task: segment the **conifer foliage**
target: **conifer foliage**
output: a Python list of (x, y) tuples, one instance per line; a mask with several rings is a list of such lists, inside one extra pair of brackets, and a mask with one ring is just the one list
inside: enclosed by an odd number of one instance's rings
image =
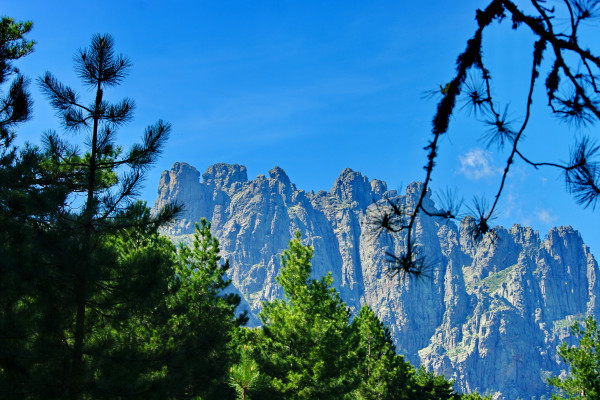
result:
[[(277, 278), (286, 298), (266, 303), (260, 315), (264, 328), (253, 330), (238, 329), (248, 320), (245, 314), (235, 315), (241, 298), (229, 291), (228, 262), (221, 260), (219, 244), (205, 219), (197, 225), (192, 247), (177, 247), (157, 231), (180, 209), (172, 204), (156, 215), (134, 197), (146, 170), (158, 157), (170, 131), (170, 124), (160, 121), (146, 128), (141, 143), (126, 151), (117, 143), (116, 131), (132, 118), (134, 103), (129, 98), (113, 104), (106, 101), (105, 91), (123, 82), (132, 63), (115, 52), (113, 39), (108, 35), (94, 35), (89, 47), (78, 52), (74, 64), (83, 84), (94, 92), (91, 102), (82, 101), (76, 91), (47, 72), (38, 82), (59, 117), (65, 134), (80, 139), (72, 142), (52, 130), (44, 136), (42, 150), (31, 145), (20, 151), (13, 145), (14, 129), (30, 115), (31, 103), (26, 80), (18, 74), (0, 103), (0, 253), (0, 399), (218, 399), (233, 398), (235, 390), (241, 398), (288, 399), (394, 399), (457, 398), (449, 381), (422, 370), (418, 373), (396, 353), (389, 333), (371, 309), (365, 306), (351, 323), (351, 312), (333, 287), (331, 273), (320, 279), (311, 279), (312, 247), (303, 245), (299, 232), (282, 255), (282, 271)], [(29, 53), (34, 43), (23, 38), (32, 25), (3, 18), (0, 24), (0, 85), (16, 71), (11, 62)], [(239, 360), (233, 350), (237, 336), (243, 339), (245, 346)]]
[(250, 394), (260, 385), (261, 377), (257, 364), (251, 356), (249, 347), (246, 343), (242, 348), (240, 360), (238, 364), (234, 364), (230, 369), (230, 386), (236, 390), (239, 400), (246, 400), (250, 398)]
[[(72, 319), (65, 321), (64, 341), (69, 351), (68, 372), (64, 376), (66, 397), (76, 399), (80, 398), (83, 391), (94, 387), (99, 392), (112, 390), (93, 385), (98, 382), (90, 372), (99, 365), (107, 367), (115, 357), (97, 353), (94, 338), (97, 328), (111, 325), (117, 317), (127, 319), (139, 306), (139, 297), (121, 288), (125, 281), (129, 290), (138, 287), (135, 280), (147, 280), (147, 276), (135, 273), (115, 255), (106, 239), (121, 230), (138, 226), (155, 226), (173, 216), (175, 208), (170, 207), (156, 218), (134, 208), (132, 201), (145, 171), (158, 157), (170, 131), (170, 125), (160, 121), (146, 129), (142, 143), (135, 145), (126, 153), (116, 142), (116, 130), (132, 118), (134, 103), (129, 98), (113, 104), (105, 100), (105, 90), (121, 83), (131, 65), (128, 59), (115, 53), (113, 38), (109, 35), (94, 35), (87, 49), (80, 50), (75, 58), (75, 68), (83, 85), (93, 90), (94, 98), (87, 105), (72, 88), (61, 83), (49, 72), (39, 79), (39, 85), (55, 110), (65, 132), (71, 137), (75, 134), (81, 135), (79, 143), (70, 143), (54, 131), (49, 131), (43, 139), (46, 156), (45, 168), (60, 178), (69, 195), (60, 210), (56, 227), (63, 230), (65, 239), (71, 244), (60, 276), (67, 289), (62, 296), (62, 303), (73, 312)], [(155, 268), (148, 268), (147, 275), (158, 274), (157, 281), (162, 272)], [(81, 144), (84, 149), (83, 153), (78, 149)], [(101, 363), (97, 357), (105, 357)]]
[(558, 350), (558, 354), (570, 368), (570, 374), (566, 377), (555, 376), (547, 380), (549, 384), (559, 389), (566, 397), (559, 395), (553, 395), (553, 399), (570, 399), (574, 398), (595, 399), (600, 399), (600, 331), (597, 326), (597, 322), (590, 316), (585, 321), (582, 327), (577, 321), (571, 328), (571, 334), (580, 341), (577, 346), (569, 346), (566, 342), (561, 345)]
[(231, 282), (226, 276), (229, 266), (229, 261), (222, 262), (218, 240), (210, 232), (211, 223), (202, 218), (200, 225), (196, 224), (196, 233), (191, 247), (180, 245), (174, 278), (165, 301), (166, 307), (165, 320), (157, 322), (156, 327), (160, 341), (165, 346), (163, 355), (167, 369), (165, 391), (163, 398), (200, 396), (204, 399), (214, 399), (231, 398), (233, 394), (227, 382), (228, 371), (234, 359), (229, 350), (229, 345), (237, 328), (247, 322), (246, 312), (236, 316), (236, 310), (241, 300), (239, 295), (226, 292)]
[[(10, 158), (6, 159), (6, 151), (10, 150), (14, 135), (13, 129), (19, 124), (27, 120), (30, 116), (32, 103), (27, 88), (27, 81), (12, 64), (13, 61), (25, 56), (33, 51), (34, 42), (26, 40), (23, 36), (30, 31), (32, 26), (32, 22), (16, 22), (11, 18), (3, 17), (0, 22), (0, 85), (4, 84), (7, 78), (16, 73), (16, 77), (12, 82), (8, 91), (2, 98), (0, 102), (0, 148), (2, 156), (1, 160), (4, 165)], [(14, 151), (8, 153), (14, 155)]]
[[(47, 153), (53, 163), (49, 167), (68, 172), (68, 185), (73, 194), (82, 196), (81, 210), (71, 205), (68, 211), (76, 227), (83, 229), (88, 236), (105, 229), (117, 229), (121, 227), (120, 220), (115, 217), (120, 209), (126, 208), (136, 195), (145, 171), (155, 162), (168, 138), (171, 125), (161, 120), (147, 127), (143, 135), (141, 144), (135, 144), (126, 152), (116, 142), (117, 129), (132, 120), (135, 102), (128, 98), (112, 104), (105, 100), (105, 90), (120, 84), (128, 73), (131, 63), (125, 56), (115, 54), (114, 41), (110, 35), (93, 35), (89, 48), (80, 51), (75, 58), (75, 67), (83, 84), (96, 94), (90, 104), (85, 104), (75, 90), (63, 84), (49, 72), (38, 80), (41, 89), (46, 95), (57, 114), (66, 134), (80, 134), (86, 152), (81, 153), (77, 144), (70, 143), (53, 130), (49, 131), (43, 139)], [(163, 222), (173, 216), (173, 208), (168, 206), (154, 222)], [(124, 221), (125, 227), (130, 221)]]
[(354, 389), (357, 383), (353, 374), (357, 359), (355, 351), (356, 338), (349, 323), (350, 312), (332, 285), (332, 278), (330, 274), (319, 280), (310, 279), (313, 250), (310, 246), (303, 246), (299, 231), (295, 238), (290, 241), (289, 249), (283, 251), (281, 272), (277, 279), (284, 291), (285, 300), (276, 300), (266, 303), (260, 314), (264, 327), (259, 339), (257, 359), (261, 372), (265, 374), (268, 380), (267, 390), (256, 398), (267, 397), (277, 399), (342, 399)]
[(397, 354), (389, 330), (379, 319), (372, 309), (368, 306), (363, 306), (352, 324), (358, 335), (358, 357), (357, 372), (359, 384), (355, 394), (357, 399), (365, 400), (406, 399), (414, 398), (415, 390), (413, 383), (414, 370), (409, 363), (405, 362), (402, 356)]
[(453, 383), (440, 376), (422, 369), (417, 373), (412, 366), (396, 353), (388, 330), (368, 306), (363, 307), (350, 324), (350, 311), (332, 286), (331, 273), (318, 280), (310, 278), (313, 251), (310, 246), (302, 245), (299, 231), (282, 254), (282, 267), (277, 279), (284, 291), (285, 300), (274, 300), (264, 304), (260, 315), (264, 328), (245, 332), (243, 340), (253, 343), (255, 350), (255, 361), (263, 379), (260, 385), (248, 392), (253, 398), (278, 399), (311, 399), (330, 400), (353, 399), (447, 399), (451, 400), (462, 398), (453, 389)]

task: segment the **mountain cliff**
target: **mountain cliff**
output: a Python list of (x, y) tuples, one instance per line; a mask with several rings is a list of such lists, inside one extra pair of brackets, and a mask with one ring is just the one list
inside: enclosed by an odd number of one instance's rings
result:
[[(587, 315), (600, 316), (597, 299), (600, 292), (597, 263), (577, 232), (570, 227), (553, 228), (543, 240), (537, 231), (516, 225), (509, 229), (497, 227), (498, 238), (492, 243), (487, 239), (476, 245), (467, 233), (471, 219), (465, 218), (459, 226), (426, 216), (418, 216), (416, 234), (424, 256), (435, 263), (423, 279), (401, 279), (389, 276), (385, 252), (401, 249), (399, 238), (373, 235), (369, 225), (369, 214), (389, 198), (409, 206), (417, 201), (422, 185), (411, 183), (403, 196), (387, 189), (385, 182), (369, 178), (346, 168), (335, 181), (330, 191), (307, 192), (297, 189), (283, 170), (277, 167), (249, 181), (246, 168), (240, 165), (214, 164), (202, 176), (193, 166), (176, 162), (170, 170), (162, 172), (154, 212), (173, 200), (183, 204), (184, 212), (164, 232), (178, 241), (190, 242), (196, 221), (203, 217), (212, 222), (212, 230), (220, 242), (223, 256), (231, 261), (230, 275), (235, 291), (240, 293), (252, 315), (251, 324), (259, 324), (257, 316), (263, 302), (282, 295), (275, 279), (280, 266), (279, 257), (298, 228), (306, 242), (314, 246), (313, 273), (317, 278), (331, 270), (335, 285), (350, 308), (355, 312), (368, 303), (390, 328), (398, 351), (416, 365), (422, 365), (455, 380), (459, 391), (493, 392), (506, 399), (527, 398), (549, 393), (546, 378), (566, 369), (556, 354), (556, 347), (569, 337), (569, 325)], [(426, 208), (435, 209), (433, 201), (426, 196)]]

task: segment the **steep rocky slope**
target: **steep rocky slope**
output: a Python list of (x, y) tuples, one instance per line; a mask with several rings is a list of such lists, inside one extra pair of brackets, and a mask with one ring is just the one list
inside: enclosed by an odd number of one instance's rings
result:
[[(588, 314), (599, 316), (597, 297), (600, 292), (597, 263), (577, 232), (570, 227), (553, 228), (544, 239), (530, 228), (514, 225), (511, 229), (498, 228), (498, 239), (493, 246), (487, 239), (476, 246), (466, 233), (469, 220), (465, 219), (460, 226), (426, 217), (418, 218), (417, 236), (425, 257), (435, 265), (422, 280), (400, 280), (387, 274), (386, 252), (400, 247), (399, 239), (388, 236), (374, 236), (369, 228), (369, 214), (378, 203), (393, 197), (408, 205), (415, 202), (422, 186), (416, 182), (408, 186), (403, 196), (387, 190), (385, 182), (373, 180), (349, 169), (342, 171), (329, 192), (308, 193), (297, 189), (282, 169), (277, 167), (253, 180), (248, 180), (246, 168), (239, 165), (214, 164), (202, 175), (189, 164), (175, 163), (170, 171), (162, 172), (155, 211), (171, 201), (181, 202), (185, 208), (179, 219), (165, 231), (179, 241), (189, 241), (196, 221), (203, 217), (211, 221), (214, 234), (219, 238), (224, 257), (229, 258), (232, 266), (231, 276), (235, 290), (239, 291), (253, 316), (251, 323), (258, 324), (257, 316), (262, 303), (281, 294), (275, 279), (279, 269), (279, 257), (294, 232), (300, 229), (306, 241), (314, 247), (313, 272), (316, 277), (332, 271), (335, 285), (354, 312), (368, 303), (391, 329), (397, 347), (412, 363), (423, 365), (456, 380), (457, 389), (464, 391), (494, 391), (506, 399), (527, 398), (549, 393), (545, 377), (565, 369), (556, 355), (556, 347), (569, 336), (568, 326)], [(427, 208), (434, 208), (433, 202), (428, 198)]]

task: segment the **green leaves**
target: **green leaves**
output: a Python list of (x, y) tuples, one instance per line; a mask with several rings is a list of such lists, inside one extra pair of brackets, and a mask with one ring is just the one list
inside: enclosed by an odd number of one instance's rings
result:
[(81, 134), (84, 150), (80, 151), (77, 146), (71, 145), (54, 133), (48, 134), (44, 142), (47, 157), (64, 166), (53, 169), (67, 171), (66, 182), (72, 190), (72, 197), (82, 194), (86, 198), (78, 203), (83, 205), (80, 210), (74, 212), (83, 215), (82, 223), (89, 232), (92, 228), (98, 230), (117, 212), (128, 205), (136, 196), (145, 171), (157, 160), (169, 136), (171, 125), (161, 120), (147, 128), (142, 136), (142, 143), (133, 145), (129, 151), (123, 151), (117, 142), (117, 130), (132, 119), (135, 103), (129, 97), (115, 103), (106, 102), (104, 95), (105, 88), (119, 85), (125, 77), (131, 64), (128, 59), (115, 53), (113, 38), (109, 35), (94, 35), (88, 48), (79, 51), (75, 59), (75, 66), (84, 85), (92, 87), (96, 92), (91, 104), (86, 105), (74, 89), (62, 83), (49, 72), (38, 80), (39, 86), (55, 110), (63, 128), (68, 132)]
[[(29, 80), (19, 74), (13, 81), (7, 93), (0, 98), (0, 161), (4, 164), (13, 162), (15, 155), (11, 147), (14, 136), (12, 130), (18, 124), (27, 120), (31, 114), (32, 101), (27, 88)], [(3, 17), (0, 21), (0, 84), (4, 83), (9, 76), (19, 71), (12, 66), (12, 62), (32, 52), (34, 42), (26, 40), (23, 36), (31, 30), (32, 22), (15, 22), (12, 18)]]
[[(123, 151), (117, 140), (116, 129), (131, 119), (135, 103), (127, 98), (114, 104), (103, 100), (104, 90), (121, 82), (129, 66), (125, 58), (115, 55), (112, 37), (95, 35), (89, 48), (81, 51), (76, 61), (83, 83), (96, 89), (91, 106), (84, 105), (74, 89), (47, 73), (38, 81), (66, 131), (84, 135), (77, 145), (52, 130), (43, 139), (44, 153), (30, 147), (19, 155), (11, 146), (12, 136), (8, 129), (28, 117), (30, 104), (24, 78), (18, 77), (9, 92), (4, 114), (0, 118), (0, 139), (4, 139), (0, 174), (0, 222), (9, 228), (1, 236), (0, 255), (4, 261), (0, 270), (0, 319), (9, 322), (0, 326), (0, 391), (16, 398), (116, 398), (120, 396), (169, 399), (178, 391), (197, 390), (195, 370), (186, 353), (208, 353), (217, 358), (226, 353), (223, 348), (234, 325), (235, 297), (219, 293), (228, 283), (222, 276), (226, 268), (206, 268), (215, 276), (210, 283), (190, 275), (190, 281), (199, 282), (195, 292), (187, 285), (173, 283), (180, 263), (175, 246), (157, 234), (158, 226), (171, 218), (180, 208), (172, 204), (153, 217), (144, 204), (133, 201), (145, 170), (158, 156), (168, 136), (170, 125), (161, 121), (147, 130), (142, 143), (129, 153)], [(20, 37), (29, 27), (4, 18), (0, 27), (0, 72), (9, 73), (10, 60), (27, 53), (29, 47)], [(193, 318), (192, 306), (203, 307), (201, 323), (212, 327), (214, 335), (205, 337), (214, 341), (214, 347), (189, 339), (204, 327)], [(181, 332), (167, 322), (189, 320), (189, 330)], [(211, 368), (223, 377), (228, 359), (225, 355), (221, 368)], [(187, 290), (191, 306), (176, 301)], [(212, 374), (205, 387), (213, 387), (215, 378)], [(218, 365), (200, 357), (208, 365)], [(181, 386), (175, 390), (175, 379)], [(218, 254), (218, 247), (210, 254)]]
[(210, 230), (211, 224), (202, 218), (199, 225), (197, 224), (192, 248), (186, 246), (180, 245), (179, 250), (179, 261), (176, 271), (176, 278), (182, 282), (182, 288), (187, 291), (196, 293), (200, 293), (208, 297), (218, 298), (223, 290), (232, 282), (226, 278), (226, 273), (229, 268), (229, 262), (220, 263), (221, 257), (219, 254), (220, 250), (218, 240), (212, 236)]
[(277, 282), (282, 286), (286, 297), (292, 303), (296, 300), (300, 300), (301, 297), (306, 294), (308, 281), (311, 270), (310, 260), (312, 259), (313, 251), (311, 247), (302, 245), (300, 232), (298, 231), (295, 238), (290, 241), (289, 248), (284, 251), (281, 257), (281, 268), (280, 275), (276, 277)]
[(218, 241), (210, 232), (210, 223), (203, 219), (197, 226), (192, 248), (180, 246), (169, 292), (164, 301), (163, 322), (157, 322), (155, 326), (156, 333), (165, 347), (163, 356), (168, 373), (162, 383), (163, 394), (164, 398), (179, 396), (187, 397), (201, 395), (203, 399), (229, 398), (231, 389), (227, 385), (227, 373), (233, 360), (229, 350), (229, 344), (236, 329), (247, 320), (245, 313), (236, 317), (236, 309), (240, 302), (240, 296), (230, 293), (224, 293), (231, 283), (225, 275), (229, 267), (228, 262), (221, 262), (220, 250)]
[[(350, 311), (332, 286), (333, 280), (330, 273), (320, 279), (310, 279), (313, 248), (302, 244), (300, 233), (296, 234), (282, 255), (282, 268), (277, 279), (284, 291), (285, 300), (274, 300), (264, 304), (260, 316), (263, 323), (262, 329), (244, 331), (242, 343), (251, 342), (255, 348), (254, 357), (265, 383), (254, 389), (257, 398), (282, 399), (320, 399), (399, 400), (444, 399), (453, 400), (461, 397), (453, 391), (453, 382), (422, 368), (418, 372), (396, 352), (389, 331), (368, 306), (364, 306), (350, 324)], [(238, 362), (236, 372), (238, 389), (244, 385), (243, 373)], [(481, 399), (478, 394), (466, 398)]]
[(445, 379), (443, 375), (437, 375), (431, 371), (427, 371), (424, 367), (420, 367), (415, 376), (415, 382), (418, 386), (418, 398), (424, 400), (453, 400), (459, 398), (459, 396), (455, 394), (453, 389), (454, 381), (449, 381)]
[(25, 22), (16, 22), (11, 18), (7, 17), (3, 17), (0, 21), (0, 84), (4, 83), (6, 77), (17, 70), (12, 68), (10, 61), (18, 59), (29, 54), (33, 51), (34, 41), (26, 40), (23, 36), (30, 32), (33, 24), (29, 21)]

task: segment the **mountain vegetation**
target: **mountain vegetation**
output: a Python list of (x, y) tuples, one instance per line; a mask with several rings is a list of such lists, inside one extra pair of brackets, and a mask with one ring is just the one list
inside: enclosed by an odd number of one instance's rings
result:
[[(262, 376), (262, 384), (256, 385), (251, 389), (240, 383), (252, 380), (251, 373), (245, 371), (246, 378), (239, 378), (242, 373), (238, 365), (233, 376), (242, 398), (301, 399), (443, 399), (482, 398), (475, 394), (461, 395), (454, 391), (452, 382), (422, 368), (417, 371), (396, 352), (388, 331), (369, 307), (365, 306), (354, 320), (350, 321), (350, 311), (332, 285), (331, 274), (316, 280), (310, 278), (313, 248), (302, 244), (299, 231), (282, 255), (282, 268), (277, 280), (283, 289), (285, 299), (277, 299), (265, 304), (260, 316), (263, 323), (262, 329), (254, 329), (245, 336), (248, 343), (243, 345), (242, 364), (255, 366), (255, 373)], [(248, 358), (248, 348), (252, 348), (253, 358)]]

